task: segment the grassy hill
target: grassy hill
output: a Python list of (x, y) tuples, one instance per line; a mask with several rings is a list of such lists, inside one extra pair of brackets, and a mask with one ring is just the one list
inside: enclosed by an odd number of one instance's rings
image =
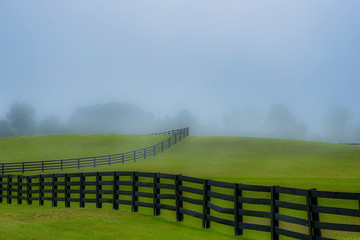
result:
[[(134, 163), (118, 164), (96, 168), (79, 169), (84, 172), (89, 171), (110, 171), (117, 170), (140, 171), (172, 173), (223, 181), (265, 185), (278, 185), (287, 187), (308, 188), (316, 188), (320, 190), (360, 192), (360, 147), (347, 145), (276, 139), (229, 137), (188, 137), (180, 143), (154, 158), (141, 159)], [(73, 173), (79, 171), (75, 169)]]
[(20, 162), (45, 160), (62, 159), (78, 157), (84, 157), (104, 155), (115, 154), (135, 150), (156, 144), (167, 138), (167, 136), (160, 135), (156, 136), (152, 135), (126, 135), (108, 134), (104, 135), (88, 134), (81, 135), (60, 135), (20, 137), (0, 138), (0, 163), (9, 162)]
[[(231, 182), (265, 185), (276, 185), (301, 188), (315, 188), (322, 190), (360, 192), (360, 147), (346, 145), (275, 139), (247, 138), (233, 137), (188, 137), (160, 155), (146, 159), (140, 159), (135, 163), (118, 164), (96, 168), (89, 168), (79, 169), (83, 172), (124, 170), (171, 173)], [(44, 206), (8, 205), (2, 202), (0, 209), (3, 213), (0, 220), (6, 224), (5, 230), (0, 230), (0, 238), (27, 239), (103, 239), (124, 237), (128, 239), (265, 239), (270, 235), (257, 232), (245, 233), (245, 236), (251, 238), (234, 237), (231, 228), (217, 225), (209, 230), (203, 230), (200, 223), (188, 218), (182, 223), (175, 222), (173, 213), (165, 213), (158, 217), (152, 217), (150, 209), (141, 209), (139, 213), (131, 213), (127, 206), (120, 207), (120, 211), (113, 211), (108, 204), (108, 209), (96, 209), (92, 208), (82, 209), (75, 208), (67, 209), (62, 207), (54, 208)], [(130, 136), (108, 135), (77, 135), (73, 136), (41, 136), (37, 137), (0, 139), (0, 162), (31, 160), (26, 156), (31, 155), (33, 160), (44, 160), (55, 158), (87, 156), (117, 153), (152, 145), (163, 140), (167, 136)], [(344, 235), (343, 239), (357, 239), (358, 235)], [(337, 234), (336, 238), (341, 238), (342, 234)], [(72, 170), (68, 172), (76, 172), (79, 170)], [(357, 219), (355, 224), (360, 224)]]

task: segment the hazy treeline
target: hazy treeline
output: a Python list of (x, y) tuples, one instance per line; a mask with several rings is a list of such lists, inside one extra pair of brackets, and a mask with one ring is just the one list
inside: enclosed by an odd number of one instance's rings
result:
[(39, 135), (60, 134), (145, 134), (160, 131), (165, 131), (177, 128), (181, 128), (188, 125), (197, 126), (193, 124), (196, 120), (188, 110), (180, 111), (175, 117), (169, 118), (157, 118), (152, 114), (145, 111), (134, 105), (125, 103), (114, 103), (98, 104), (90, 106), (78, 107), (66, 122), (61, 122), (57, 116), (49, 116), (37, 121), (35, 108), (25, 103), (16, 102), (10, 106), (9, 110), (5, 117), (0, 116), (0, 137), (21, 136)]
[(265, 114), (254, 108), (235, 108), (223, 114), (221, 122), (210, 122), (206, 124), (200, 124), (195, 115), (188, 110), (182, 110), (172, 117), (158, 118), (135, 105), (124, 103), (110, 103), (79, 107), (75, 110), (66, 122), (62, 122), (55, 116), (50, 116), (37, 121), (35, 108), (25, 103), (16, 102), (10, 106), (8, 113), (4, 117), (0, 117), (0, 137), (58, 134), (144, 134), (189, 126), (191, 130), (191, 135), (204, 136), (231, 136), (264, 137), (320, 141), (341, 142), (360, 142), (360, 123), (355, 121), (355, 114), (346, 108), (333, 108), (324, 113), (323, 131), (310, 132), (307, 124), (298, 120), (292, 111), (282, 104), (271, 105)]

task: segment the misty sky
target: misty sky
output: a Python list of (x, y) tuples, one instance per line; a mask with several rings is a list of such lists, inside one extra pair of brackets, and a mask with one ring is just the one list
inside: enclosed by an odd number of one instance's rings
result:
[(319, 123), (324, 112), (330, 107), (344, 106), (359, 114), (360, 87), (360, 0), (280, 1), (246, 1), (234, 0), (216, 1), (206, 0), (164, 1), (150, 0), (126, 1), (62, 0), (46, 1), (34, 0), (30, 1), (0, 1), (0, 118), (4, 118), (9, 106), (15, 101), (24, 101), (35, 107), (38, 116), (56, 115), (63, 119), (67, 118), (77, 106), (116, 101), (135, 104), (159, 117), (175, 115), (178, 111), (186, 108), (193, 112), (201, 122), (206, 123), (210, 120), (220, 120), (223, 113), (234, 107), (253, 106), (265, 111), (271, 104), (285, 104), (301, 120), (310, 125)]

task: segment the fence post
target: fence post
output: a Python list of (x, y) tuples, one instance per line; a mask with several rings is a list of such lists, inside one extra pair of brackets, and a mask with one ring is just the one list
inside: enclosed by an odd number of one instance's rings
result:
[(102, 208), (102, 195), (101, 190), (102, 192), (102, 186), (100, 182), (101, 180), (102, 182), (102, 177), (99, 173), (98, 171), (96, 174), (96, 208)]
[(161, 144), (161, 152), (165, 151), (164, 150), (164, 141), (162, 141)]
[(146, 148), (144, 148), (143, 152), (144, 150), (144, 159), (146, 159)]
[(18, 175), (18, 179), (17, 186), (18, 195), (17, 198), (18, 196), (17, 202), (18, 204), (22, 204), (22, 176), (20, 175)]
[(119, 204), (117, 202), (118, 198), (119, 200), (119, 195), (118, 193), (119, 189), (119, 185), (117, 183), (119, 180), (119, 175), (118, 177), (117, 172), (114, 172), (113, 179), (113, 208), (114, 210), (118, 210), (119, 208)]
[(310, 195), (310, 190), (314, 190), (316, 189), (311, 189), (309, 190), (307, 190), (306, 195), (306, 204), (307, 212), (308, 224), (308, 228), (309, 236), (312, 237), (313, 237), (313, 224), (312, 217), (311, 204)]
[(71, 195), (70, 194), (70, 185), (67, 183), (70, 182), (70, 176), (69, 178), (67, 174), (64, 174), (65, 185), (64, 188), (65, 192), (64, 190), (65, 196), (65, 207), (70, 207), (70, 203), (69, 199)]
[(177, 145), (177, 134), (174, 134), (175, 145), (176, 143)]
[(54, 176), (56, 175), (54, 174), (52, 174), (52, 205), (53, 207), (57, 207), (57, 198), (58, 196), (57, 191), (58, 187), (57, 189), (57, 184), (58, 178)]
[(44, 172), (44, 161), (42, 161), (42, 172)]
[(179, 174), (177, 176), (176, 174), (175, 185), (176, 203), (176, 218), (178, 222), (183, 221), (183, 213), (179, 210), (183, 208), (183, 204), (182, 197), (183, 194), (181, 190), (182, 183), (181, 176), (183, 175)]
[(39, 205), (42, 205), (40, 206), (44, 205), (44, 191), (43, 178), (41, 174), (39, 176)]
[(136, 151), (133, 151), (134, 155), (133, 153), (134, 162), (136, 162)]
[(277, 232), (276, 234), (276, 230), (279, 226), (279, 221), (274, 217), (279, 213), (279, 209), (276, 205), (276, 201), (280, 200), (279, 199), (279, 193), (277, 193), (277, 190), (278, 186), (272, 186), (271, 189), (271, 240), (279, 240), (279, 236)]
[(138, 176), (136, 176), (136, 172), (132, 172), (132, 212), (138, 212), (138, 206), (136, 206), (138, 199), (137, 193), (138, 191), (138, 186), (136, 186), (138, 181)]
[(5, 171), (4, 166), (4, 162), (2, 165), (2, 173), (3, 175)]
[(124, 164), (124, 152), (122, 155), (122, 164)]
[(31, 187), (32, 180), (29, 176), (25, 177), (27, 178), (27, 204), (30, 205), (32, 204), (32, 185)]
[(169, 137), (168, 140), (168, 148), (170, 148), (171, 144), (171, 140), (170, 142), (171, 137)]
[(109, 157), (108, 162), (109, 160), (108, 165), (111, 165), (111, 155), (109, 155)]
[(96, 157), (94, 157), (94, 169), (96, 166)]
[(23, 162), (22, 165), (22, 172), (24, 175), (25, 169), (25, 162)]
[(205, 228), (210, 228), (210, 222), (207, 217), (209, 214), (210, 216), (210, 208), (208, 206), (208, 201), (210, 201), (210, 197), (208, 195), (208, 191), (212, 190), (211, 189), (210, 185), (208, 185), (208, 180), (205, 180), (203, 190), (203, 212), (202, 227)]
[(84, 194), (85, 186), (85, 176), (84, 178), (83, 173), (80, 173), (80, 199), (79, 206), (80, 208), (84, 208), (85, 206), (85, 192)]
[(78, 169), (80, 169), (80, 158), (78, 158)]
[[(311, 213), (313, 229), (313, 233), (315, 238), (317, 237), (321, 237), (321, 229), (319, 228), (315, 228), (314, 223), (315, 222), (320, 222), (319, 212), (316, 212), (312, 211)], [(315, 188), (314, 190), (310, 190), (310, 207), (311, 209), (314, 205), (316, 207), (318, 205), (318, 201), (317, 197), (313, 196), (316, 191)]]
[(242, 201), (239, 201), (239, 198), (242, 198), (242, 184), (236, 183), (234, 186), (234, 228), (235, 234), (236, 236), (241, 235), (243, 235), (243, 231), (242, 227), (239, 227), (239, 223), (242, 223), (243, 221), (243, 216), (241, 215), (239, 215), (239, 209), (242, 209)]
[(154, 173), (153, 178), (153, 215), (156, 216), (160, 215), (160, 208), (156, 205), (160, 204), (160, 199), (157, 198), (157, 195), (160, 194), (160, 188), (156, 187), (158, 186), (156, 185), (160, 183), (160, 179), (157, 177), (157, 173)]
[(60, 166), (62, 172), (63, 170), (63, 160), (59, 160), (61, 161), (61, 165)]
[(11, 182), (12, 184), (12, 179), (11, 175), (7, 175), (8, 182), (7, 183), (7, 203), (10, 204), (12, 203), (12, 199), (11, 197), (12, 193)]
[(3, 201), (3, 196), (2, 198), (3, 192), (3, 183), (2, 185), (3, 178), (4, 177), (0, 176), (0, 203), (4, 202)]

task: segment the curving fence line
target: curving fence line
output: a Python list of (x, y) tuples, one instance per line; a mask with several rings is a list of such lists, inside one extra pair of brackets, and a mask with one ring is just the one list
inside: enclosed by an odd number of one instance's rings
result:
[(98, 156), (87, 157), (67, 159), (56, 160), (36, 161), (28, 162), (8, 163), (4, 163), (0, 164), (0, 171), (2, 174), (13, 173), (23, 173), (33, 171), (40, 171), (42, 172), (50, 170), (80, 169), (86, 167), (94, 167), (102, 165), (109, 165), (117, 163), (124, 163), (128, 161), (132, 161), (134, 162), (138, 159), (145, 159), (150, 156), (154, 156), (162, 152), (183, 139), (189, 135), (189, 128), (176, 129), (169, 131), (150, 134), (153, 135), (169, 135), (170, 137), (155, 145), (141, 149), (136, 150), (118, 154)]
[[(117, 171), (116, 172), (67, 173), (26, 176), (20, 175), (0, 175), (0, 203), (4, 200), (9, 204), (14, 200), (20, 205), (24, 200), (28, 204), (32, 204), (34, 200), (43, 206), (45, 201), (50, 202), (54, 208), (60, 202), (69, 208), (71, 203), (76, 203), (80, 207), (85, 207), (85, 204), (95, 204), (96, 208), (102, 208), (103, 204), (112, 204), (114, 210), (119, 209), (119, 205), (130, 205), (133, 212), (138, 212), (139, 207), (152, 208), (154, 215), (159, 215), (163, 209), (175, 212), (177, 221), (183, 221), (185, 215), (197, 218), (201, 220), (203, 228), (210, 228), (211, 222), (229, 226), (234, 229), (235, 235), (243, 235), (244, 230), (260, 231), (272, 239), (278, 239), (283, 236), (299, 239), (316, 239), (331, 240), (335, 233), (344, 232), (360, 232), (360, 193), (335, 192), (289, 188), (277, 186), (265, 186), (223, 182), (172, 174), (140, 172)], [(342, 205), (336, 207), (338, 203), (346, 201), (346, 208)]]

